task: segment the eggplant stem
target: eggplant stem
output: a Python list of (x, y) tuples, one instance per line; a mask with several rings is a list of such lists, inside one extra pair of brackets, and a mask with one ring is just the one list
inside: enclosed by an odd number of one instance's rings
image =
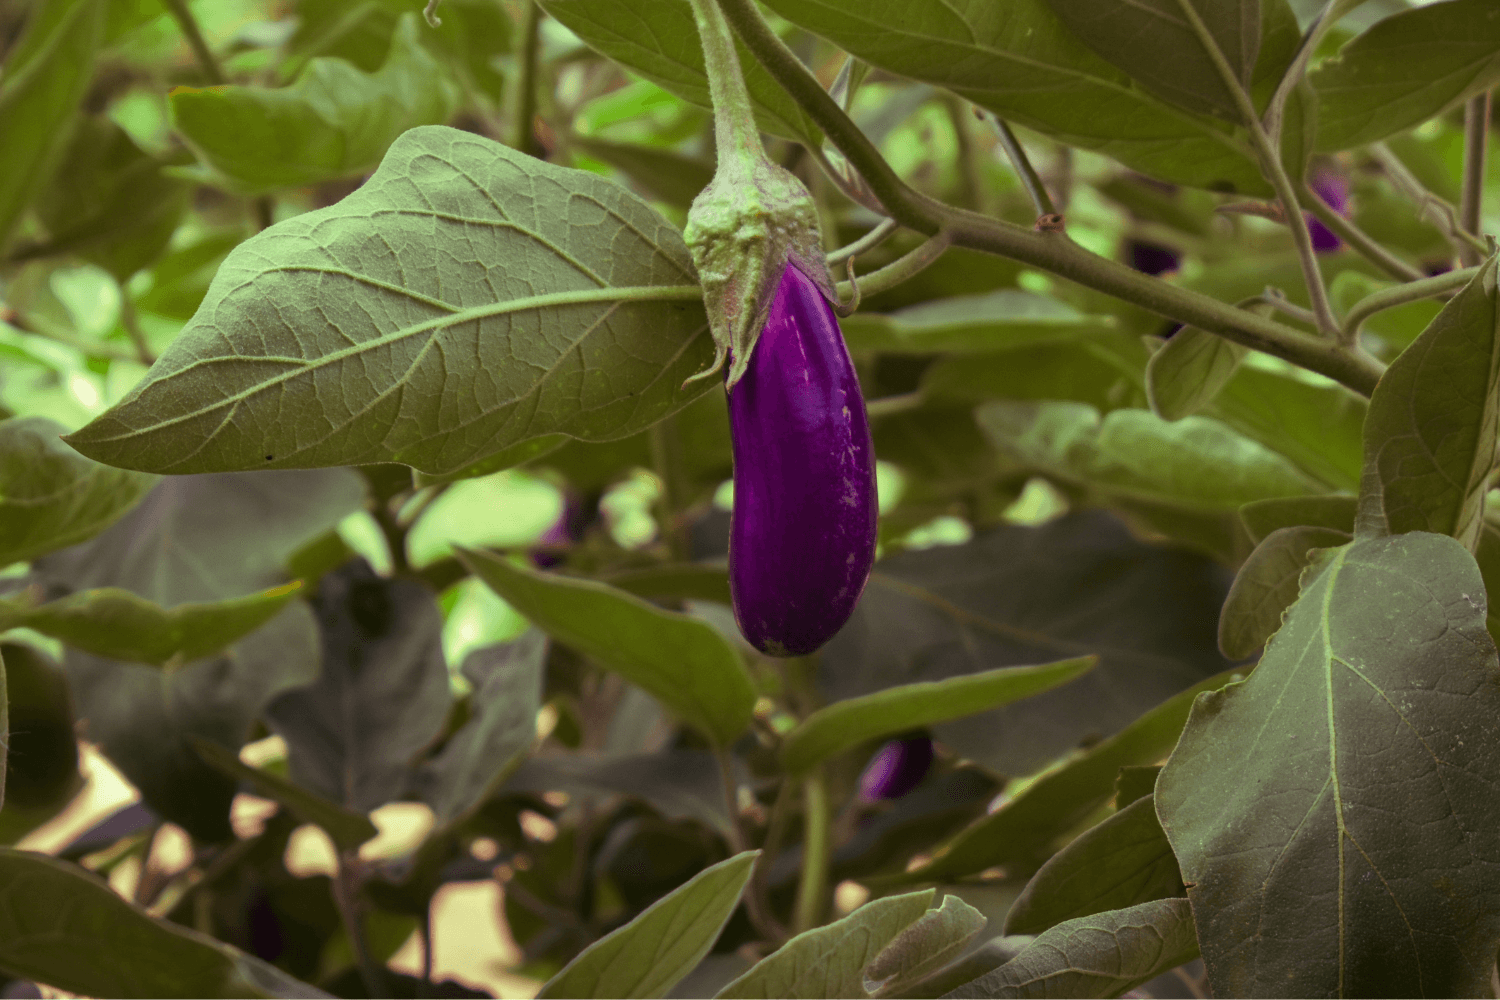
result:
[(861, 300), (861, 291), (854, 270), (855, 256), (849, 255), (845, 260), (848, 277), (848, 284), (851, 289), (851, 298), (847, 303), (841, 300), (834, 308), (835, 313), (841, 317), (850, 316), (858, 310)]

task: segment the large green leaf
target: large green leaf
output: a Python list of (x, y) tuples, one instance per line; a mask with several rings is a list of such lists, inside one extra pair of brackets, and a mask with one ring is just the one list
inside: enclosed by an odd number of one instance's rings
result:
[(1472, 550), (1477, 546), (1485, 495), (1490, 486), (1500, 417), (1500, 312), (1497, 308), (1496, 261), (1494, 257), (1443, 309), (1423, 334), (1395, 360), (1376, 385), (1365, 426), (1365, 462), (1356, 532), (1361, 535), (1424, 531), (1451, 535)]
[(31, 559), (48, 552), (79, 543), (99, 533), (137, 503), (152, 488), (154, 477), (107, 467), (84, 458), (59, 440), (66, 427), (41, 417), (17, 417), (0, 422), (0, 566)]
[(1066, 921), (1155, 900), (1185, 895), (1176, 860), (1156, 815), (1151, 794), (1134, 801), (1076, 838), (1041, 867), (1005, 916), (1004, 934), (1039, 934)]
[[(597, 51), (683, 99), (705, 108), (712, 107), (702, 49), (689, 0), (659, 0), (645, 5), (627, 0), (540, 0), (543, 9)], [(804, 112), (736, 38), (737, 55), (759, 126), (765, 131), (821, 148), (821, 131)]]
[(1090, 405), (1067, 402), (1013, 403), (996, 401), (980, 406), (975, 417), (997, 447), (1017, 460), (1100, 489), (1112, 495), (1203, 510), (1234, 510), (1256, 499), (1317, 493), (1316, 484), (1280, 455), (1211, 418), (1192, 416), (1170, 423), (1145, 410), (1119, 409), (1102, 417)]
[(1258, 544), (1276, 529), (1301, 526), (1315, 526), (1352, 534), (1358, 500), (1355, 496), (1343, 494), (1273, 499), (1251, 503), (1240, 509), (1240, 517), (1253, 541)]
[(342, 806), (363, 813), (400, 797), (412, 785), (414, 758), (438, 737), (450, 709), (449, 681), (441, 644), (442, 616), (430, 591), (412, 580), (382, 580), (360, 559), (323, 576), (310, 603), (317, 617), (321, 639), (321, 669), (315, 683), (281, 695), (266, 711), (266, 723), (286, 740), (291, 780)]
[(22, 36), (8, 49), (0, 85), (0, 134), (6, 137), (6, 154), (0, 158), (0, 250), (4, 247), (35, 194), (44, 185), (55, 160), (70, 136), (68, 126), (92, 79), (95, 54), (101, 42), (109, 4), (101, 0), (42, 0), (31, 5)]
[(600, 176), (546, 164), (478, 136), (441, 126), (405, 132), (366, 185), (337, 205), (286, 220), (239, 245), (223, 264), (199, 313), (143, 381), (122, 402), (69, 439), (80, 451), (124, 467), (180, 472), (402, 462), (429, 473), (449, 473), (528, 439), (559, 433), (587, 440), (615, 439), (643, 429), (712, 387), (710, 379), (682, 388), (683, 379), (707, 366), (712, 350), (690, 259), (679, 235), (641, 200)]
[(167, 610), (128, 591), (115, 587), (81, 591), (33, 608), (22, 603), (0, 599), (0, 630), (24, 626), (59, 639), (76, 649), (116, 660), (160, 666), (172, 661), (185, 662), (213, 655), (268, 622), (297, 594), (301, 584), (293, 582), (248, 596), (209, 603), (186, 603)]
[(596, 998), (648, 998), (663, 996), (703, 960), (736, 907), (759, 853), (747, 851), (710, 867), (645, 910), (631, 922), (590, 945), (542, 987), (537, 997)]
[(340, 850), (352, 851), (378, 834), (378, 830), (368, 816), (345, 808), (267, 770), (252, 767), (244, 763), (234, 751), (200, 737), (189, 737), (189, 742), (208, 764), (231, 778), (248, 784), (258, 794), (284, 805), (302, 821), (314, 824), (323, 829)]
[(1044, 343), (1108, 331), (1114, 325), (1111, 317), (1086, 315), (1061, 302), (1040, 295), (1008, 289), (985, 294), (947, 298), (905, 308), (889, 315), (860, 312), (840, 322), (846, 341), (851, 351), (869, 350), (889, 353), (990, 352), (1036, 343)]
[(154, 919), (116, 894), (101, 878), (74, 865), (41, 854), (0, 848), (0, 969), (17, 978), (37, 981), (78, 995), (124, 997), (273, 997), (306, 998), (330, 996), (269, 964), (209, 936), (168, 921)]
[[(1062, 142), (1101, 152), (1145, 174), (1192, 186), (1268, 194), (1249, 147), (1223, 123), (1177, 109), (1134, 84), (1126, 74), (1091, 51), (1052, 12), (1044, 0), (1016, 0), (1000, 5), (981, 0), (821, 0), (774, 0), (768, 6), (781, 15), (881, 69), (946, 88), (1008, 120), (1034, 129)], [(1279, 78), (1297, 43), (1297, 24), (1285, 4), (1278, 1), (1264, 4), (1265, 23), (1255, 81)]]
[(378, 72), (367, 74), (339, 58), (314, 58), (293, 85), (279, 89), (237, 85), (203, 88), (176, 87), (170, 98), (173, 123), (219, 183), (239, 192), (256, 193), (311, 184), (371, 171), (389, 147), (409, 127), (444, 124), (458, 105), (458, 91), (439, 63), (418, 42), (418, 14), (409, 11), (394, 34), (388, 59)]
[[(1178, 0), (1142, 0), (1126, 4), (1113, 0), (1047, 0), (1049, 8), (1085, 45), (1153, 93), (1177, 107), (1238, 121), (1240, 117), (1234, 96), (1218, 70), (1216, 60), (1195, 31)], [(1193, 8), (1239, 85), (1248, 86), (1260, 46), (1261, 21), (1259, 0), (1195, 0)]]
[(1009, 998), (1050, 997), (1113, 998), (1196, 957), (1199, 951), (1187, 899), (1159, 899), (1124, 908), (1073, 919), (1052, 928), (1037, 937), (1015, 958), (979, 979), (946, 994), (954, 998)]
[(977, 873), (994, 866), (1028, 859), (1058, 836), (1077, 826), (1112, 795), (1121, 766), (1148, 764), (1159, 760), (1175, 746), (1195, 698), (1203, 692), (1217, 690), (1237, 676), (1228, 670), (1203, 681), (1163, 702), (1116, 734), (1089, 749), (1057, 769), (1047, 772), (995, 811), (968, 827), (931, 861), (902, 876), (899, 881), (942, 881)]
[(987, 925), (987, 917), (955, 895), (943, 897), (940, 907), (929, 910), (905, 929), (871, 961), (864, 971), (864, 989), (879, 997), (908, 995), (906, 990), (929, 974), (947, 965), (962, 954), (970, 943)]
[(1448, 0), (1397, 13), (1381, 21), (1348, 43), (1335, 58), (1324, 61), (1309, 77), (1318, 97), (1317, 150), (1329, 152), (1374, 142), (1427, 121), (1471, 96), (1490, 89), (1500, 82), (1500, 9), (1490, 0)]
[(1284, 612), (1297, 600), (1302, 573), (1314, 560), (1319, 550), (1341, 546), (1350, 540), (1350, 532), (1311, 525), (1300, 525), (1276, 529), (1262, 539), (1240, 568), (1231, 587), (1219, 619), (1219, 642), (1221, 651), (1232, 660), (1246, 659), (1260, 649), (1281, 626)]
[(839, 921), (804, 932), (790, 940), (720, 991), (716, 998), (792, 998), (867, 997), (865, 970), (899, 934), (927, 914), (936, 890), (927, 890), (872, 900)]
[(1483, 581), (1469, 551), (1448, 536), (1416, 532), (1354, 542), (1326, 556), (1248, 680), (1197, 699), (1187, 729), (1156, 784), (1157, 806), (1189, 890), (1215, 995), (1475, 996), (1487, 993), (1500, 933), (1500, 912), (1491, 904), (1500, 888), (1500, 801), (1493, 778), (1500, 766), (1500, 691), (1496, 647), (1486, 631)]
[(1228, 666), (1217, 650), (1214, 625), (1228, 582), (1222, 569), (1191, 553), (1140, 544), (1113, 516), (1097, 511), (1069, 515), (1035, 528), (1005, 526), (980, 533), (967, 544), (904, 552), (879, 562), (848, 625), (821, 651), (819, 686), (830, 703), (921, 681), (942, 681), (1010, 665), (1036, 664), (1095, 653), (1100, 665), (1062, 687), (998, 709), (938, 724), (934, 735), (961, 755), (1004, 774), (1019, 775), (1036, 771), (1085, 740), (1119, 732), (1149, 708)]
[(540, 706), (547, 647), (545, 634), (531, 630), (511, 643), (480, 648), (470, 653), (463, 662), (462, 673), (472, 686), (472, 715), (424, 769), (419, 778), (423, 798), (432, 806), (439, 823), (452, 823), (486, 800), (502, 780), (508, 778), (525, 758), (536, 739), (536, 714)]
[(813, 713), (786, 736), (781, 749), (782, 765), (789, 773), (802, 773), (831, 756), (869, 740), (994, 709), (1062, 685), (1097, 666), (1098, 657), (1086, 656), (1038, 666), (1007, 667), (930, 682), (899, 685), (863, 696), (840, 700)]
[(1197, 412), (1210, 403), (1234, 374), (1246, 352), (1246, 348), (1197, 328), (1187, 327), (1179, 331), (1153, 355), (1146, 369), (1146, 389), (1152, 412), (1167, 420), (1176, 420)]
[(588, 655), (656, 697), (663, 705), (697, 727), (719, 745), (729, 745), (750, 724), (756, 692), (737, 651), (707, 623), (680, 613), (664, 610), (628, 593), (597, 582), (522, 569), (497, 556), (474, 550), (460, 550), (460, 558), (493, 590), (551, 637)]

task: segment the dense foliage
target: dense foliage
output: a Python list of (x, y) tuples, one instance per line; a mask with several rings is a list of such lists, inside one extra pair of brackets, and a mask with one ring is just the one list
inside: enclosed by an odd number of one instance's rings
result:
[[(1500, 65), (1500, 4), (1482, 0), (607, 0), (264, 0), (0, 0), (0, 845), (0, 981), (96, 996), (540, 996), (563, 997), (1495, 996), (1500, 930), (1500, 626), (1487, 587), (1500, 579), (1500, 320), (1495, 252), (1500, 170), (1485, 156)], [(841, 313), (878, 460), (879, 551), (849, 623), (816, 651), (789, 658), (783, 636), (825, 635), (793, 615), (747, 643), (728, 605), (733, 459), (759, 512), (811, 474), (777, 429), (790, 348), (752, 368), (756, 316), (725, 313), (742, 265), (714, 274), (687, 211), (716, 173), (713, 104), (738, 74), (767, 155), (809, 192)], [(737, 585), (775, 615), (790, 580), (820, 581), (817, 489), (804, 490), (800, 522), (758, 521), (735, 549)], [(483, 884), (514, 947), (503, 974), (471, 982), (436, 969), (454, 886)], [(104, 816), (87, 809), (111, 764), (135, 799)], [(699, 24), (732, 29), (740, 70), (704, 54)], [(733, 343), (734, 425), (714, 365), (719, 334)], [(829, 314), (809, 278), (791, 318)]]

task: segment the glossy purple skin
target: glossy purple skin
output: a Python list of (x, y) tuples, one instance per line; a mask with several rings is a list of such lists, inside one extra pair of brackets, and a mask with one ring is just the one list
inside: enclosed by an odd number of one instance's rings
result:
[(874, 562), (877, 516), (874, 449), (860, 386), (833, 312), (815, 283), (790, 264), (781, 277), (763, 330), (744, 377), (730, 390), (728, 404), (734, 456), (734, 493), (730, 538), (730, 582), (736, 618), (746, 639), (763, 652), (781, 657), (812, 653), (834, 636), (850, 617)]
[[(1348, 194), (1348, 181), (1341, 174), (1323, 173), (1311, 178), (1310, 185), (1327, 204), (1341, 215), (1346, 212)], [(1342, 246), (1341, 240), (1319, 220), (1309, 214), (1308, 223), (1313, 249), (1318, 252), (1331, 252), (1339, 250)]]
[(928, 737), (919, 737), (901, 740), (893, 740), (885, 744), (871, 759), (860, 779), (861, 794), (868, 800), (893, 799), (902, 797), (914, 789), (926, 775), (933, 761), (933, 743)]

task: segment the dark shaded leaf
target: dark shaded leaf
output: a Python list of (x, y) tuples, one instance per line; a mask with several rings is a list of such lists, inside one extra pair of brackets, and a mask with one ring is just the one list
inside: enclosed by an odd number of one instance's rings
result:
[(67, 428), (51, 420), (39, 417), (17, 417), (0, 421), (0, 567), (81, 542), (99, 533), (137, 503), (156, 482), (154, 477), (103, 466), (79, 455), (59, 439)]
[(701, 751), (671, 750), (659, 753), (598, 757), (583, 755), (532, 757), (521, 764), (503, 787), (504, 792), (534, 792), (563, 791), (574, 797), (624, 795), (644, 801), (668, 819), (693, 819), (727, 836), (731, 830), (718, 763), (712, 755)]
[(640, 144), (619, 143), (588, 136), (574, 136), (569, 143), (572, 148), (620, 170), (649, 196), (671, 205), (686, 209), (712, 178), (714, 167), (712, 162), (669, 150)]
[[(220, 269), (203, 307), (144, 380), (121, 403), (69, 438), (76, 448), (118, 464), (183, 472), (399, 462), (436, 474), (452, 472), (532, 438), (562, 433), (591, 441), (633, 435), (711, 388), (710, 379), (682, 389), (683, 379), (707, 366), (712, 351), (691, 261), (678, 233), (638, 198), (603, 177), (546, 164), (473, 134), (436, 126), (411, 129), (395, 142), (373, 178), (337, 205), (283, 221), (238, 246)], [(393, 250), (370, 255), (372, 241)]]
[(538, 997), (646, 998), (662, 996), (697, 966), (710, 949), (738, 903), (759, 852), (744, 852), (706, 869), (637, 916), (633, 921), (590, 945), (542, 987)]
[(3, 643), (0, 648), (4, 663), (9, 736), (0, 752), (9, 751), (4, 780), (4, 810), (0, 812), (0, 843), (12, 843), (60, 810), (81, 787), (72, 705), (66, 681), (57, 663), (30, 646), (22, 643)]
[(1085, 738), (1114, 734), (1152, 706), (1228, 665), (1217, 652), (1213, 626), (1227, 583), (1217, 566), (1187, 553), (1148, 546), (1132, 539), (1118, 521), (1101, 511), (1070, 515), (1037, 528), (1001, 527), (979, 534), (968, 544), (902, 553), (879, 562), (850, 623), (822, 652), (819, 680), (829, 701), (837, 701), (912, 682), (940, 680), (1014, 664), (1044, 662), (1064, 656), (1100, 655), (1100, 666), (1065, 687), (1012, 706), (937, 726), (934, 735), (961, 754), (1005, 774), (1023, 774), (1041, 767)]
[(1244, 660), (1260, 649), (1282, 625), (1284, 612), (1298, 599), (1300, 580), (1304, 570), (1315, 561), (1319, 550), (1338, 547), (1350, 541), (1351, 533), (1315, 526), (1303, 525), (1277, 529), (1263, 539), (1241, 567), (1232, 584), (1219, 620), (1219, 647), (1230, 660)]
[(451, 698), (441, 643), (442, 616), (429, 590), (412, 580), (382, 580), (360, 559), (322, 577), (317, 594), (310, 599), (321, 637), (322, 670), (313, 684), (282, 695), (266, 711), (267, 724), (286, 740), (291, 780), (325, 798), (362, 813), (399, 798), (410, 786), (414, 757), (434, 741), (447, 717)]
[(1004, 934), (1039, 934), (1065, 921), (1186, 894), (1174, 855), (1156, 816), (1154, 801), (1148, 793), (1082, 834), (1045, 863), (1036, 873), (1006, 916)]
[(1500, 683), (1495, 646), (1485, 629), (1483, 583), (1469, 551), (1447, 536), (1417, 532), (1353, 543), (1327, 554), (1249, 679), (1198, 699), (1185, 732), (1157, 783), (1157, 808), (1187, 880), (1214, 994), (1475, 996), (1487, 991), (1500, 931), (1500, 917), (1489, 903), (1500, 889), (1500, 801), (1492, 778), (1500, 766)]
[(588, 655), (646, 691), (720, 745), (728, 745), (749, 726), (756, 692), (738, 652), (709, 625), (684, 614), (663, 610), (639, 598), (595, 581), (524, 570), (497, 556), (474, 550), (460, 550), (460, 559), (493, 590), (551, 637)]

